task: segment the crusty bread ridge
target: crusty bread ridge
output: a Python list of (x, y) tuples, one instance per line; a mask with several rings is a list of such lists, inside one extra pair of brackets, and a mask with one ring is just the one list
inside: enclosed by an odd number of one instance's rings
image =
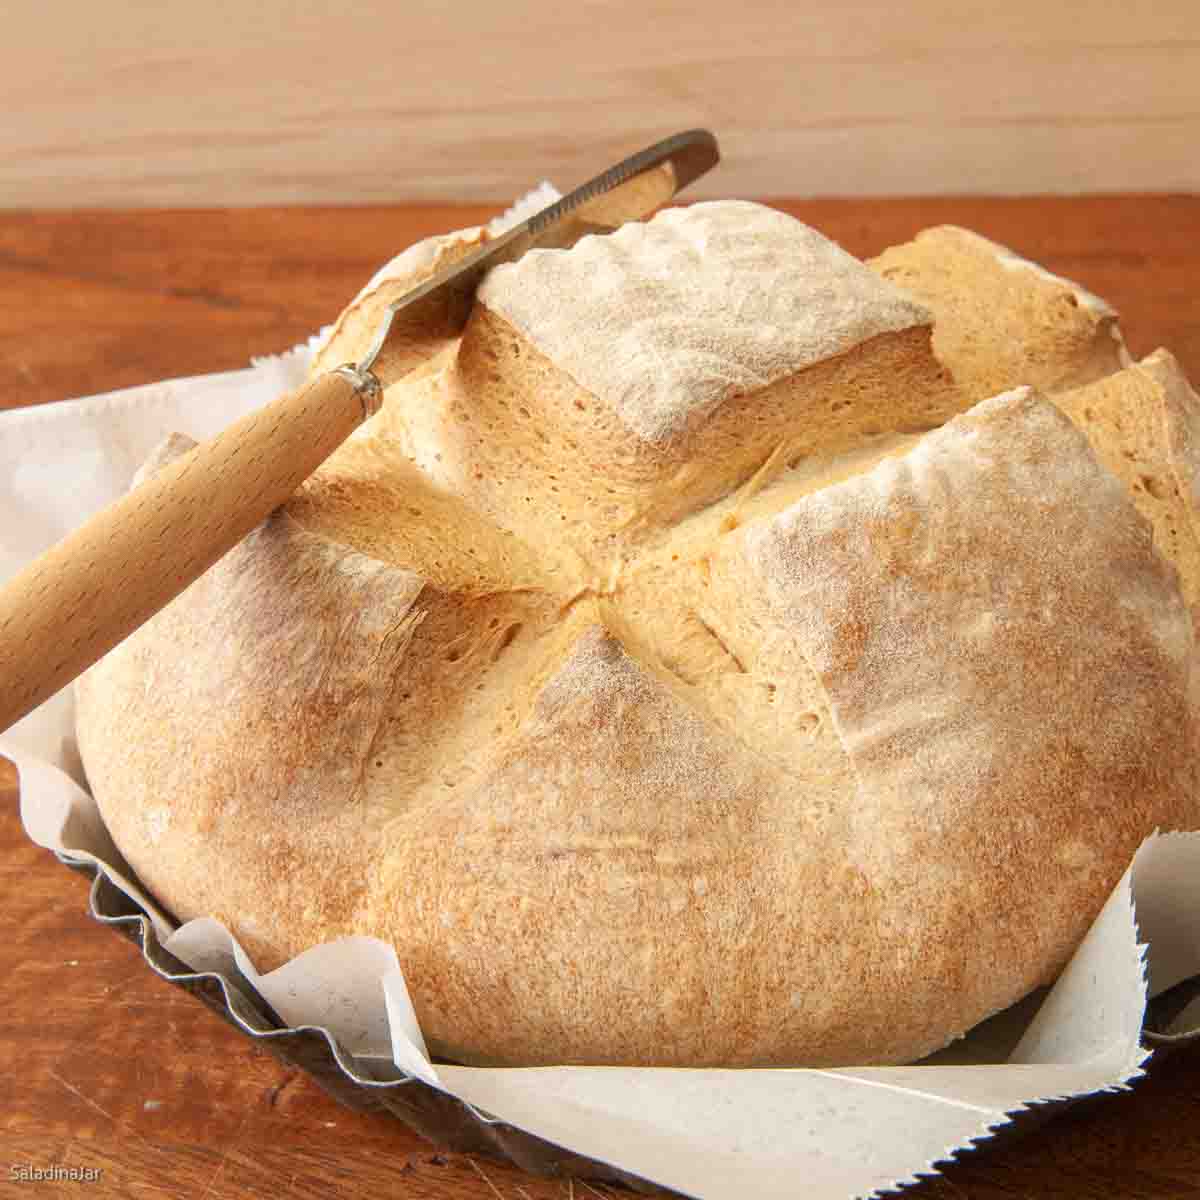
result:
[(1194, 611), (1200, 611), (1200, 526), (1197, 522), (1200, 473), (1200, 403), (1173, 356), (1163, 349), (1118, 373), (1055, 397), (1057, 405), (1086, 435), (1096, 456), (1126, 487), (1133, 502), (1152, 527), (1156, 548), (1178, 571), (1183, 596)]
[[(1200, 588), (1194, 395), (1170, 356), (1104, 359), (1116, 326), (1107, 310), (1088, 331), (1032, 321), (1027, 359), (1012, 357), (1011, 332), (1059, 286), (1030, 269), (963, 267), (956, 285), (936, 255), (905, 261), (904, 294), (797, 223), (754, 205), (697, 205), (495, 273), (461, 340), (418, 376), (389, 388), (384, 410), (233, 553), (79, 682), (80, 750), (107, 824), (140, 877), (179, 918), (218, 915), (265, 970), (323, 939), (364, 932), (394, 943), (432, 1050), (464, 1062), (772, 1065), (907, 1061), (934, 1050), (1056, 973), (1150, 829), (1198, 826), (1196, 636), (1188, 603)], [(373, 288), (331, 335), (322, 362), (355, 359), (384, 290)], [(405, 276), (407, 286), (464, 240), (451, 237)]]
[(1099, 297), (978, 234), (950, 225), (924, 230), (911, 242), (888, 249), (869, 264), (881, 277), (905, 290), (933, 313), (935, 321), (935, 352), (953, 371), (961, 386), (977, 397), (991, 396), (1016, 383), (1034, 386), (1048, 394), (1078, 387), (1109, 375), (1130, 363), (1114, 310)]

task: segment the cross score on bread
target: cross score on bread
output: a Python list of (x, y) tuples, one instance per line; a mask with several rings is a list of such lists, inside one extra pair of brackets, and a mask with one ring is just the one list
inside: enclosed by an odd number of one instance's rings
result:
[[(395, 944), (430, 1049), (463, 1062), (768, 1065), (906, 1061), (925, 1055), (1056, 974), (1147, 832), (1199, 826), (1194, 620), (1200, 560), (1196, 488), (1200, 404), (1168, 354), (1132, 364), (1104, 304), (963, 230), (934, 230), (864, 266), (795, 220), (758, 205), (727, 201), (678, 209), (561, 251), (536, 251), (488, 276), (462, 338), (388, 392), (382, 411), (222, 562), (79, 681), (80, 751), (109, 829), (140, 877), (180, 919), (213, 914), (227, 923), (263, 970), (344, 933), (373, 934)], [(468, 230), (411, 249), (342, 316), (312, 370), (359, 359), (379, 314), (393, 298), (485, 237)], [(150, 473), (182, 448), (176, 441), (143, 469)]]

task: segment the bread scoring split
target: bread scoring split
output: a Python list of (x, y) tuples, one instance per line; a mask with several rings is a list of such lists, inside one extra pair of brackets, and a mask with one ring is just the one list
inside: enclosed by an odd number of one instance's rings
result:
[[(388, 392), (384, 409), (248, 540), (79, 683), (79, 736), (88, 775), (115, 840), (144, 881), (180, 919), (212, 913), (228, 923), (263, 970), (336, 935), (373, 934), (395, 944), (426, 1039), (435, 1051), (466, 1062), (754, 1065), (908, 1061), (937, 1048), (1056, 973), (1149, 830), (1198, 825), (1192, 597), (1200, 580), (1193, 428), (1200, 405), (1168, 356), (1129, 365), (1111, 312), (974, 235), (935, 230), (865, 266), (790, 218), (753, 204), (717, 203), (676, 210), (564, 251), (535, 252), (489, 276), (461, 342)], [(359, 296), (321, 351), (315, 370), (356, 358), (391, 296), (485, 235), (472, 231), (420, 249)]]

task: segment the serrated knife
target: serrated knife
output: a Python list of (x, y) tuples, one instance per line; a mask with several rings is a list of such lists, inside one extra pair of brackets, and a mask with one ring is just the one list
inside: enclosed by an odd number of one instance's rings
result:
[(215, 437), (175, 459), (28, 565), (0, 590), (0, 732), (71, 681), (173, 599), (279, 506), (381, 404), (383, 388), (405, 375), (466, 324), (476, 290), (489, 270), (534, 248), (567, 247), (586, 232), (603, 231), (646, 216), (719, 161), (716, 139), (706, 130), (693, 130), (668, 138), (628, 158), (432, 278), (391, 305), (366, 357), (321, 375), (302, 388), (243, 417)]

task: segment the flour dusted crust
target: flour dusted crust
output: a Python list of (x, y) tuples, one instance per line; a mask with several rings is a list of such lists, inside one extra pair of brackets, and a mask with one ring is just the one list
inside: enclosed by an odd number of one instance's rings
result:
[[(422, 1026), (440, 1052), (469, 1062), (769, 1062), (778, 1060), (778, 1040), (762, 1021), (762, 992), (773, 963), (770, 913), (783, 897), (769, 888), (770, 817), (780, 781), (773, 770), (634, 661), (600, 625), (586, 623), (542, 688), (517, 738), (471, 790), (429, 824), (406, 823), (386, 849), (375, 896), (377, 928), (405, 929), (406, 974), (423, 999)], [(467, 1006), (474, 1011), (469, 1032), (460, 1017)]]
[[(988, 400), (970, 382), (1026, 369), (1003, 348), (976, 347), (976, 376), (937, 360), (926, 315), (812, 233), (755, 205), (707, 205), (530, 261), (490, 281), (461, 341), (418, 377), (390, 387), (384, 411), (218, 566), (86, 675), (78, 686), (79, 740), (89, 779), (115, 839), (146, 884), (181, 919), (211, 913), (229, 924), (262, 970), (344, 933), (373, 934), (396, 945), (424, 1034), (434, 1051), (467, 1062), (772, 1065), (907, 1061), (931, 1051), (1055, 974), (1149, 830), (1198, 826), (1196, 640), (1186, 598), (1196, 594), (1196, 399), (1173, 361), (1161, 354), (1095, 380), (1091, 346), (1061, 337), (1038, 352), (1055, 378), (1092, 380), (1045, 399), (1025, 387)], [(333, 332), (327, 352), (344, 362), (387, 296), (375, 286)], [(989, 292), (999, 326), (1016, 319), (1044, 278), (1000, 265), (1023, 285)], [(648, 346), (662, 349), (668, 296), (680, 351), (654, 387), (641, 382)], [(752, 320), (715, 319), (718, 283)], [(943, 312), (970, 305), (933, 266)], [(746, 264), (769, 261), (772, 296), (759, 295)], [(992, 286), (965, 270), (961, 291)], [(605, 378), (576, 375), (607, 359)], [(680, 295), (690, 271), (700, 299)], [(172, 443), (145, 470), (183, 449)]]
[(881, 335), (930, 324), (929, 313), (816, 231), (777, 211), (747, 202), (709, 202), (664, 211), (647, 223), (629, 223), (608, 236), (586, 238), (569, 254), (536, 250), (492, 272), (480, 287), (479, 301), (521, 333), (527, 342), (605, 404), (627, 428), (647, 442), (668, 441), (701, 421), (729, 397), (754, 392)]
[(1052, 405), (1025, 390), (986, 401), (875, 470), (810, 496), (775, 517), (746, 528), (723, 569), (760, 597), (764, 621), (795, 639), (828, 695), (831, 719), (857, 784), (843, 853), (885, 905), (875, 912), (868, 950), (886, 970), (919, 959), (912, 1001), (929, 1016), (930, 1035), (996, 1003), (996, 979), (985, 979), (987, 963), (1004, 962), (1014, 999), (1035, 982), (1047, 982), (1073, 949), (1111, 886), (1114, 863), (1127, 861), (1149, 827), (1195, 823), (1198, 737), (1193, 624), (1171, 568), (1154, 552), (1150, 535), (1117, 481), (1091, 455), (1083, 438)]

